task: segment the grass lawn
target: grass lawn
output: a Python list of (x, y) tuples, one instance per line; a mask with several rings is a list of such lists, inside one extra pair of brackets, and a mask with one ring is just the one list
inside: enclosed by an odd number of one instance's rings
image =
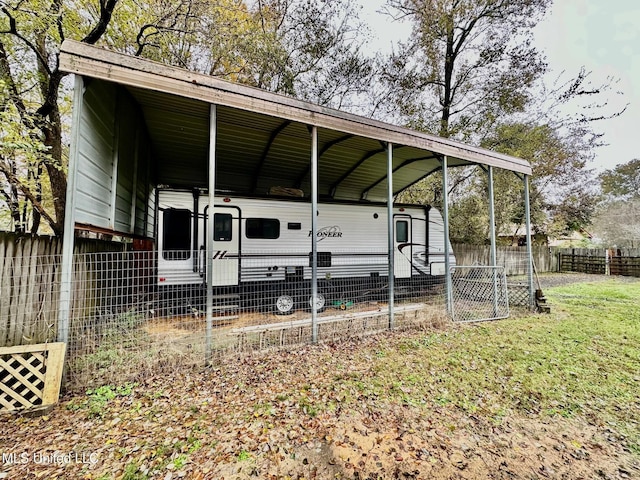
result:
[[(130, 480), (156, 478), (265, 478), (370, 479), (401, 478), (640, 478), (640, 281), (612, 279), (604, 282), (576, 284), (545, 290), (553, 312), (479, 324), (451, 325), (439, 330), (393, 332), (357, 341), (268, 352), (228, 360), (215, 367), (141, 379), (135, 384), (107, 386), (64, 399), (46, 418), (8, 417), (2, 420), (0, 478), (90, 478)], [(34, 463), (34, 452), (84, 454), (90, 462)], [(6, 462), (7, 454), (27, 452), (28, 462)]]
[(640, 282), (609, 281), (604, 283), (588, 283), (552, 288), (545, 293), (552, 306), (552, 315), (534, 315), (450, 330), (380, 343), (373, 368), (376, 374), (367, 385), (379, 394), (386, 392), (390, 398), (413, 404), (427, 402), (453, 406), (470, 414), (482, 415), (499, 423), (502, 417), (512, 412), (543, 417), (583, 417), (596, 425), (610, 425), (629, 435), (629, 447), (640, 455)]

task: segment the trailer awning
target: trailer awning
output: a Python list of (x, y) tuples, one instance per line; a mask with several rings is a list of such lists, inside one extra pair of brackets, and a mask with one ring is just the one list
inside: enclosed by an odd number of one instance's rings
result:
[(217, 189), (238, 194), (264, 194), (273, 186), (309, 190), (310, 172), (311, 126), (317, 126), (319, 131), (318, 190), (322, 197), (355, 200), (387, 200), (387, 143), (393, 143), (393, 192), (397, 193), (440, 168), (442, 156), (447, 156), (449, 166), (484, 165), (530, 175), (530, 164), (524, 160), (378, 121), (189, 71), (67, 40), (63, 43), (59, 66), (63, 71), (116, 84), (127, 90), (141, 110), (151, 144), (156, 184), (186, 187), (204, 187), (208, 186), (210, 104), (217, 104), (217, 136), (216, 145)]

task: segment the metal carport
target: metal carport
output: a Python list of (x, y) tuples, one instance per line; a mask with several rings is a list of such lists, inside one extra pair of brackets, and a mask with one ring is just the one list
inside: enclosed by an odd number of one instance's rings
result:
[[(63, 288), (70, 278), (75, 226), (82, 226), (125, 235), (151, 237), (155, 220), (148, 207), (150, 196), (158, 185), (200, 187), (239, 194), (264, 194), (273, 186), (298, 188), (307, 193), (313, 211), (319, 198), (387, 201), (390, 208), (395, 194), (434, 172), (456, 166), (481, 165), (491, 174), (494, 167), (509, 170), (523, 177), (526, 194), (531, 168), (527, 161), (442, 138), (177, 68), (71, 41), (64, 41), (60, 60), (61, 69), (76, 76), (64, 243), (63, 281), (59, 336), (64, 342), (65, 320), (69, 316), (68, 291)], [(390, 248), (390, 269), (392, 273), (393, 253)], [(445, 196), (445, 229), (448, 223)], [(533, 290), (530, 279), (530, 296), (533, 303)]]

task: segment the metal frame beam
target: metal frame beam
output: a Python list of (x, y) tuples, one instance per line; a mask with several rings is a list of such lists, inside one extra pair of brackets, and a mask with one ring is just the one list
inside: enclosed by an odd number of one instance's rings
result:
[(83, 115), (84, 103), (84, 80), (82, 76), (75, 74), (74, 85), (72, 120), (72, 134), (68, 168), (63, 240), (59, 306), (57, 330), (57, 340), (68, 344), (69, 334), (71, 299), (71, 287), (73, 272), (73, 262), (75, 238), (74, 232), (77, 177), (80, 158), (81, 119)]
[(529, 180), (529, 175), (523, 175), (524, 191), (525, 214), (526, 228), (526, 235), (528, 275), (529, 299), (529, 305), (532, 310), (535, 308), (535, 296), (533, 276), (534, 275), (533, 270), (534, 266), (533, 264), (532, 245), (531, 222), (530, 203)]
[(394, 288), (395, 290), (395, 253), (394, 230), (393, 201), (393, 144), (389, 142), (387, 148), (387, 199), (388, 221), (388, 256), (389, 260), (388, 264), (389, 304), (389, 329), (393, 329), (395, 325), (394, 312), (395, 304)]
[[(356, 136), (352, 134), (348, 134), (328, 142), (322, 146), (318, 153), (318, 162), (326, 152), (334, 146), (355, 137)], [(309, 165), (304, 171), (298, 178), (295, 183), (296, 188), (300, 188), (304, 179), (310, 172), (311, 169)]]
[(311, 159), (310, 163), (311, 173), (311, 209), (312, 257), (312, 290), (311, 294), (312, 330), (312, 343), (316, 344), (318, 341), (318, 324), (316, 299), (318, 294), (318, 287), (317, 283), (318, 279), (317, 254), (317, 230), (318, 226), (317, 222), (318, 202), (318, 129), (314, 125), (311, 130)]
[(453, 312), (452, 291), (452, 283), (450, 267), (450, 261), (449, 257), (450, 253), (449, 246), (449, 222), (448, 199), (448, 159), (446, 155), (442, 157), (442, 170), (443, 208), (444, 242), (445, 268), (445, 281), (446, 303), (447, 312), (451, 316)]
[(354, 164), (335, 182), (331, 186), (329, 190), (330, 197), (334, 197), (337, 189), (343, 181), (344, 181), (356, 170), (365, 162), (376, 155), (386, 152), (386, 147), (367, 152), (363, 157)]
[(262, 154), (257, 168), (253, 177), (253, 184), (251, 190), (256, 193), (259, 177), (260, 179), (260, 174), (266, 162), (267, 157), (270, 150), (272, 146), (279, 134), (287, 128), (293, 121), (286, 120), (273, 130), (265, 147)]
[[(407, 160), (397, 167), (392, 170), (392, 173), (396, 173), (401, 169), (413, 163), (425, 160), (432, 160), (438, 158), (431, 153), (430, 155), (425, 156)], [(380, 178), (363, 190), (360, 195), (360, 199), (366, 198), (367, 193), (378, 185), (385, 181), (388, 177), (388, 172), (387, 175)], [(402, 191), (403, 190), (408, 187), (403, 187)], [(399, 192), (393, 192), (394, 195)]]
[(496, 270), (497, 264), (496, 235), (495, 222), (494, 182), (493, 173), (493, 167), (489, 165), (487, 169), (488, 181), (489, 209), (490, 245), (490, 264), (493, 268), (492, 276), (493, 284), (493, 305), (494, 317), (498, 317), (498, 301), (497, 297), (498, 295), (497, 274)]
[(213, 311), (213, 251), (214, 231), (215, 197), (216, 175), (216, 154), (217, 132), (217, 106), (211, 103), (210, 108), (209, 131), (209, 155), (208, 188), (209, 193), (208, 200), (208, 215), (209, 221), (205, 231), (206, 239), (206, 334), (205, 359), (208, 364), (212, 358)]

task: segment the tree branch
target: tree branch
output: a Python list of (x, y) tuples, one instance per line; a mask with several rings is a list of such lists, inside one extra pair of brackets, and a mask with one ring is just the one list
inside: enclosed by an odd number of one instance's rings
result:
[(97, 23), (91, 31), (81, 40), (83, 43), (94, 44), (98, 41), (105, 32), (108, 26), (115, 8), (119, 0), (100, 0), (100, 17)]
[(4, 162), (0, 162), (0, 170), (12, 185), (16, 185), (25, 196), (32, 204), (34, 209), (36, 209), (49, 224), (57, 235), (62, 234), (56, 222), (48, 213), (41, 203), (26, 185), (24, 185)]
[(2, 6), (2, 12), (7, 16), (9, 20), (9, 24), (10, 28), (6, 31), (0, 31), (0, 34), (12, 34), (18, 38), (27, 45), (27, 46), (34, 54), (36, 56), (41, 67), (50, 75), (51, 71), (45, 57), (43, 57), (41, 53), (37, 47), (30, 41), (25, 37), (18, 32), (16, 20), (5, 6)]

